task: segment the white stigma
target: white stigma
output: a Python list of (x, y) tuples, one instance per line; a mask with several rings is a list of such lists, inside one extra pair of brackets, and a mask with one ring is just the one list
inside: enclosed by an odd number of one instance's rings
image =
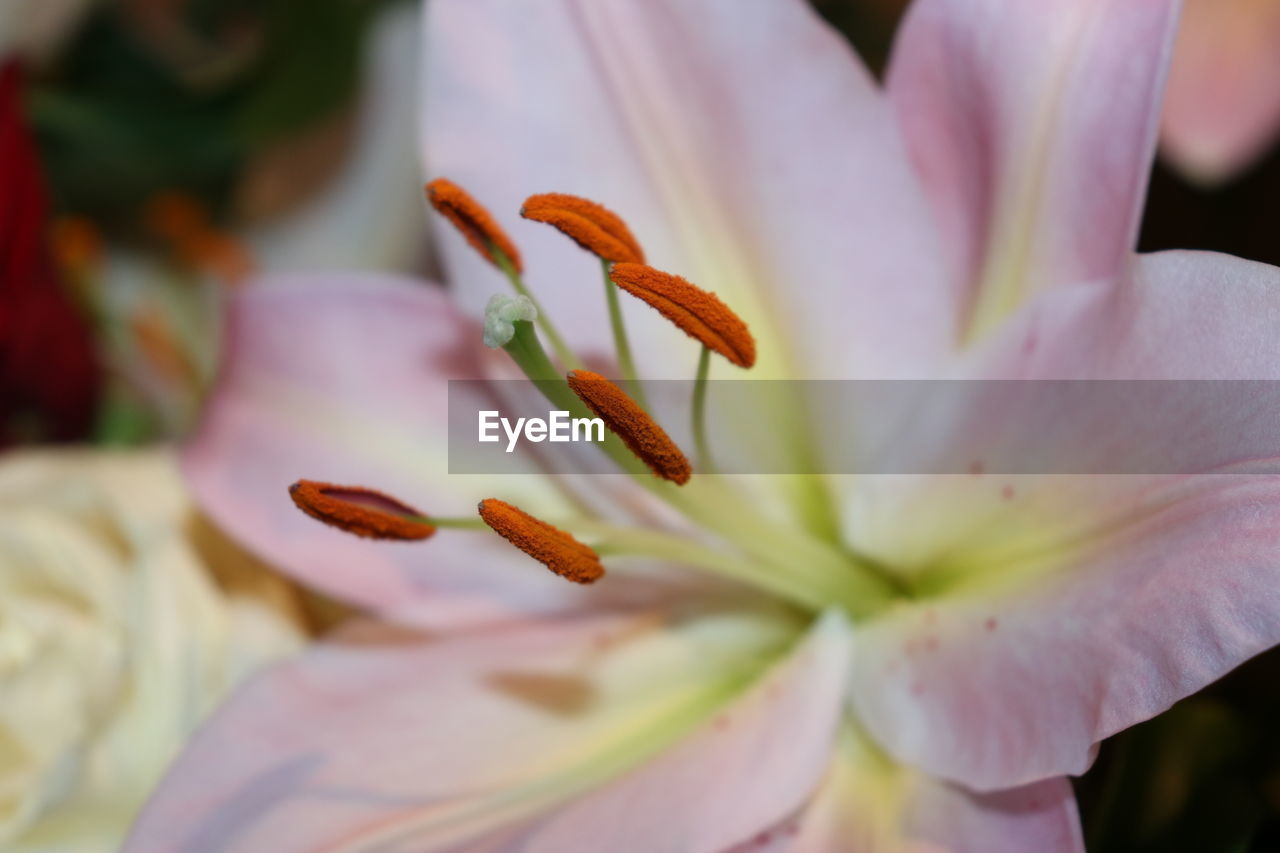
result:
[(514, 296), (503, 294), (494, 294), (486, 304), (483, 334), (484, 344), (492, 349), (502, 347), (511, 341), (515, 331), (514, 323), (518, 321), (534, 321), (537, 317), (537, 309), (528, 297), (521, 295)]

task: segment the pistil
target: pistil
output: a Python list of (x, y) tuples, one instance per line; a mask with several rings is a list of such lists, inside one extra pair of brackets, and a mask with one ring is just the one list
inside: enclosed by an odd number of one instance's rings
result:
[[(570, 389), (569, 385), (548, 357), (539, 340), (531, 322), (517, 319), (511, 323), (512, 333), (502, 346), (515, 363), (546, 399), (560, 410), (568, 411), (572, 417), (590, 417), (591, 413), (584, 404)], [(638, 458), (627, 451), (617, 435), (611, 432), (597, 446), (627, 474), (634, 476), (643, 475), (645, 468)]]
[(495, 256), (497, 264), (507, 277), (513, 288), (518, 294), (530, 300), (538, 312), (538, 325), (546, 336), (557, 356), (563, 364), (569, 367), (576, 367), (582, 364), (558, 331), (550, 317), (524, 282), (520, 270), (502, 253), (498, 252)]
[(579, 362), (555, 327), (546, 311), (541, 306), (523, 281), (523, 264), (517, 247), (488, 210), (458, 185), (444, 178), (437, 178), (426, 185), (426, 194), (433, 207), (454, 225), (471, 246), (505, 275), (517, 293), (531, 301), (538, 310), (538, 322), (559, 357), (566, 366), (573, 367), (579, 366)]

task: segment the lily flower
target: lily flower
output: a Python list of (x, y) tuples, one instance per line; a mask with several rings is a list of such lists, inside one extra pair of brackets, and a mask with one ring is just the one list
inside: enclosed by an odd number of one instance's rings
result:
[(1170, 74), (1162, 134), (1163, 154), (1189, 177), (1208, 184), (1229, 179), (1264, 155), (1280, 134), (1280, 88), (1275, 84), (1280, 72), (1280, 6), (1267, 0), (1188, 0)]
[[(917, 0), (901, 31), (884, 90), (803, 2), (612, 0), (435, 0), (428, 8), (424, 153), (433, 205), (450, 220), (441, 240), (449, 290), (373, 276), (271, 277), (231, 296), (223, 377), (183, 462), (192, 488), (214, 518), (265, 558), (374, 614), (244, 688), (187, 748), (136, 826), (127, 850), (1077, 851), (1083, 847), (1068, 776), (1087, 769), (1100, 739), (1158, 713), (1280, 639), (1280, 482), (1271, 477), (1004, 478), (981, 470), (962, 477), (739, 477), (704, 473), (721, 435), (703, 421), (695, 454), (679, 447), (639, 400), (583, 366), (614, 354), (622, 378), (750, 374), (770, 378), (1264, 379), (1280, 374), (1280, 270), (1226, 256), (1192, 252), (1132, 253), (1178, 9), (1174, 0)], [(509, 375), (513, 362), (565, 409), (591, 408), (614, 434), (604, 456), (624, 477), (449, 475), (446, 454), (446, 379)], [(814, 424), (781, 418), (776, 440), (797, 453), (824, 452)], [(1045, 425), (982, 423), (987, 442)], [(518, 293), (493, 298), (507, 276)]]

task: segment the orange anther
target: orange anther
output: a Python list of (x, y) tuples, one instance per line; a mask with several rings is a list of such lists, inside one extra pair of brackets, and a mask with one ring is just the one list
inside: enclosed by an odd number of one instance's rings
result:
[(200, 201), (190, 195), (176, 191), (164, 191), (151, 196), (145, 203), (143, 214), (145, 225), (153, 234), (168, 241), (177, 243), (203, 232), (210, 227), (210, 221), (206, 210)]
[(362, 537), (393, 540), (420, 540), (432, 536), (437, 530), (417, 510), (381, 492), (358, 486), (343, 486), (301, 479), (289, 487), (290, 496), (300, 510), (322, 522)]
[(529, 197), (520, 210), (524, 218), (552, 225), (574, 241), (581, 247), (606, 261), (644, 263), (643, 250), (624, 221), (614, 212), (591, 200), (563, 193), (547, 193)]
[(165, 313), (154, 303), (144, 303), (128, 319), (128, 328), (132, 336), (132, 341), (151, 369), (168, 381), (176, 383), (185, 389), (195, 389), (201, 386), (202, 376), (198, 366)]
[(682, 278), (641, 264), (631, 263), (617, 263), (610, 269), (610, 278), (620, 288), (646, 302), (687, 334), (740, 367), (749, 368), (755, 363), (756, 355), (755, 341), (747, 325), (713, 293), (701, 289)]
[(487, 525), (513, 545), (557, 574), (571, 581), (582, 584), (593, 583), (605, 573), (596, 552), (566, 532), (534, 517), (514, 506), (498, 499), (491, 498), (479, 502), (479, 515)]
[(229, 233), (220, 230), (211, 222), (205, 209), (196, 198), (176, 192), (162, 192), (152, 197), (146, 204), (145, 221), (151, 232), (168, 244), (180, 262), (192, 268), (209, 273), (234, 286), (243, 283), (254, 271), (254, 261), (248, 249)]
[(568, 373), (567, 382), (573, 391), (626, 445), (640, 459), (659, 477), (682, 485), (690, 480), (692, 469), (687, 458), (665, 431), (633, 400), (618, 386), (601, 375), (585, 370), (575, 370)]
[(210, 273), (232, 286), (238, 286), (246, 282), (255, 270), (254, 260), (246, 247), (228, 234), (213, 230), (208, 230), (179, 245), (179, 252), (185, 261), (192, 266)]
[(77, 216), (67, 216), (58, 219), (54, 224), (51, 235), (54, 257), (63, 269), (75, 274), (81, 274), (93, 268), (100, 262), (104, 252), (104, 242), (100, 231), (92, 221), (86, 218)]
[(522, 271), (522, 261), (516, 246), (498, 224), (489, 211), (458, 185), (444, 178), (437, 178), (426, 185), (425, 190), (429, 202), (457, 228), (468, 242), (489, 261), (500, 267), (494, 252), (499, 252), (507, 258), (516, 271)]

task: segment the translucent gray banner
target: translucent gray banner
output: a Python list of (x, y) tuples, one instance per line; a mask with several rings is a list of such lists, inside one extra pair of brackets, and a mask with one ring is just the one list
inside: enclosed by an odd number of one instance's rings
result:
[[(1267, 380), (1211, 381), (781, 381), (724, 380), (707, 383), (706, 427), (714, 469), (722, 473), (761, 474), (1127, 474), (1276, 473), (1280, 466), (1280, 382)], [(588, 474), (617, 473), (595, 442), (598, 425), (573, 421), (591, 414), (552, 405), (531, 381), (451, 381), (449, 385), (449, 472), (517, 474), (549, 471)], [(707, 470), (709, 460), (696, 458), (691, 427), (692, 381), (647, 381), (641, 389), (649, 412), (700, 469)]]

